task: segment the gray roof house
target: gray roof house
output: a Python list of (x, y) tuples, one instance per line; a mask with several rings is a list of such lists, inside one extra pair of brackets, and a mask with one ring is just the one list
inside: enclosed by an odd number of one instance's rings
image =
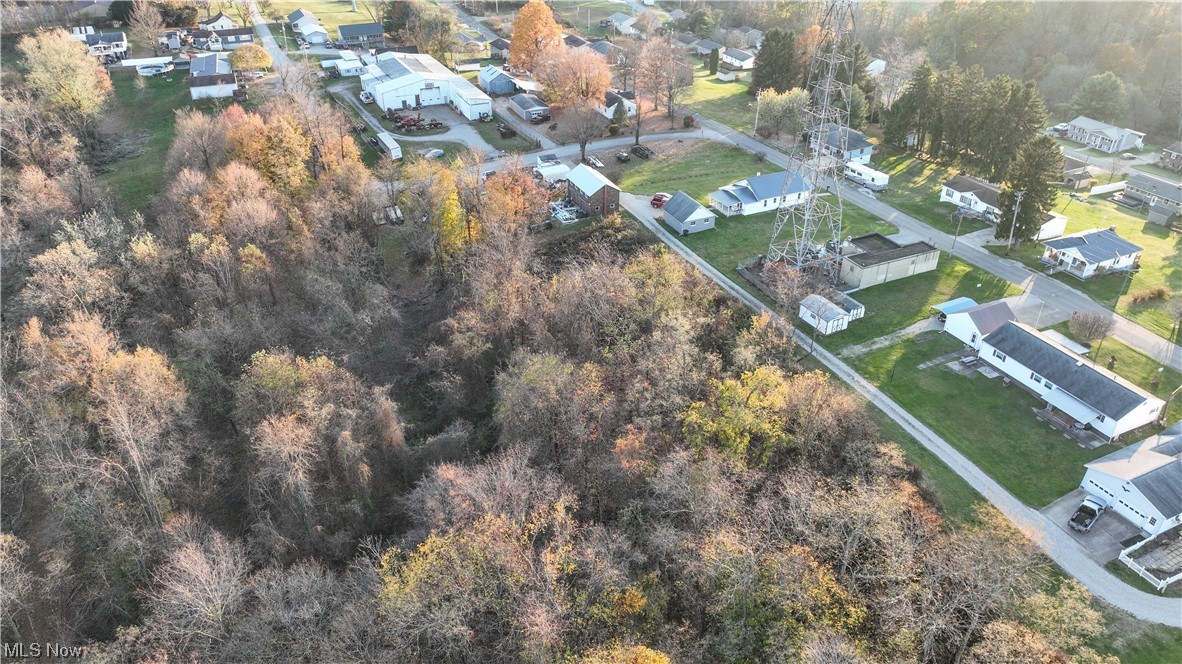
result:
[(609, 41), (605, 40), (597, 40), (589, 42), (588, 46), (594, 51), (604, 57), (610, 67), (621, 63), (624, 55), (621, 49)]
[(715, 49), (719, 49), (721, 51), (727, 47), (723, 45), (708, 39), (702, 39), (693, 44), (692, 49), (698, 56), (705, 56), (710, 54)]
[(800, 176), (795, 174), (785, 185), (786, 172), (782, 171), (747, 178), (725, 186), (709, 194), (711, 206), (726, 216), (754, 214), (797, 204), (810, 194), (808, 186)]
[(1115, 231), (1115, 226), (1107, 229), (1092, 229), (1044, 241), (1045, 251), (1041, 261), (1057, 270), (1064, 270), (1082, 279), (1086, 279), (1113, 271), (1124, 271), (1136, 268), (1142, 248), (1120, 237)]
[(572, 34), (568, 34), (562, 37), (566, 48), (575, 49), (585, 46), (590, 42), (577, 35)]
[(1001, 300), (973, 306), (946, 314), (943, 331), (971, 348), (979, 349), (983, 337), (993, 332), (1007, 322), (1016, 321), (1016, 316), (1005, 301)]
[[(839, 131), (837, 125), (830, 123), (824, 129), (823, 144), (821, 148), (822, 153), (830, 156), (834, 156), (845, 162), (853, 161), (862, 164), (869, 164), (873, 151), (873, 145), (865, 134), (856, 130), (844, 127)], [(841, 151), (841, 144), (843, 137), (845, 141), (844, 152)]]
[(665, 202), (662, 208), (663, 220), (680, 235), (685, 235), (715, 228), (716, 215), (711, 211), (686, 194), (682, 191), (678, 191), (674, 196)]
[(1123, 196), (1124, 201), (1135, 201), (1149, 207), (1149, 222), (1161, 225), (1169, 225), (1175, 215), (1182, 213), (1182, 181), (1168, 179), (1144, 172), (1135, 172), (1127, 181)]
[(979, 352), (980, 358), (1045, 400), (1049, 411), (1057, 416), (1064, 415), (1110, 440), (1116, 439), (1119, 435), (1150, 423), (1156, 418), (1165, 402), (1112, 372), (1097, 366), (1035, 328), (1010, 320), (984, 337)]
[(1139, 528), (1149, 537), (1153, 537), (1182, 524), (1182, 421), (1154, 435), (1085, 464), (1086, 470), (1081, 487), (1091, 494), (1102, 499), (1118, 514)]
[(682, 19), (686, 17), (686, 13), (680, 9), (676, 9), (668, 13), (670, 21), (677, 21)]
[(380, 23), (364, 23), (356, 24), (339, 25), (338, 32), (340, 41), (348, 45), (359, 45), (376, 47), (384, 45), (384, 29)]

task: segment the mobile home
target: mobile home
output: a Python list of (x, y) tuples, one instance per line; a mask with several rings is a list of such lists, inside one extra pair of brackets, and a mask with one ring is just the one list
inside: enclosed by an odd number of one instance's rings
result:
[(889, 178), (887, 174), (880, 172), (865, 165), (854, 161), (846, 162), (844, 176), (848, 179), (873, 191), (879, 192), (887, 189)]

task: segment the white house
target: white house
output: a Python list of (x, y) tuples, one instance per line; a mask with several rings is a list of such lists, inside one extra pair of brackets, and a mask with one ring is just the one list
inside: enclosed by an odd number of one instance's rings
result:
[(764, 32), (749, 26), (743, 26), (735, 30), (735, 32), (743, 42), (746, 47), (751, 49), (760, 50), (764, 37)]
[(865, 312), (864, 306), (847, 296), (843, 296), (842, 304), (837, 304), (817, 294), (809, 294), (802, 299), (798, 313), (800, 318), (823, 335), (828, 335), (846, 329), (851, 321), (863, 317)]
[(1182, 421), (1159, 433), (1086, 464), (1086, 471), (1080, 487), (1104, 501), (1117, 513), (1139, 528), (1149, 537), (1154, 537), (1182, 523)]
[(1018, 320), (1005, 301), (995, 301), (974, 306), (947, 314), (943, 331), (977, 351), (981, 348), (982, 339), (1005, 323)]
[(319, 19), (311, 12), (303, 8), (299, 8), (287, 16), (288, 23), (294, 28), (299, 29), (306, 25), (319, 25)]
[(195, 30), (188, 34), (192, 37), (194, 47), (212, 51), (233, 50), (243, 45), (254, 43), (255, 33), (253, 28), (233, 28), (214, 31), (208, 30)]
[(1042, 242), (1046, 248), (1042, 258), (1042, 263), (1067, 272), (1081, 279), (1086, 279), (1115, 271), (1123, 271), (1134, 269), (1138, 264), (1142, 248), (1120, 237), (1115, 231), (1115, 226), (1108, 229), (1092, 229)]
[(822, 154), (835, 157), (846, 163), (851, 162), (866, 165), (870, 163), (873, 151), (873, 145), (864, 133), (845, 127), (840, 128), (836, 125), (832, 123), (825, 125), (819, 138), (819, 143), (817, 147)]
[(322, 60), (320, 64), (323, 69), (334, 69), (343, 77), (359, 76), (367, 71), (367, 65), (364, 64), (357, 53), (347, 50), (339, 51), (339, 58), (330, 60)]
[(311, 44), (325, 44), (329, 39), (329, 34), (326, 28), (316, 23), (305, 23), (296, 28), (305, 41)]
[(70, 35), (69, 37), (71, 41), (85, 42), (88, 35), (95, 34), (95, 29), (91, 26), (70, 27)]
[(786, 172), (781, 171), (748, 178), (723, 187), (709, 194), (710, 205), (726, 216), (756, 214), (798, 204), (810, 194), (807, 186), (801, 177), (795, 174), (785, 184)]
[(718, 49), (720, 52), (720, 60), (722, 51), (727, 47), (723, 45), (708, 39), (701, 39), (694, 43), (691, 48), (698, 56), (708, 56), (713, 50)]
[(665, 223), (680, 235), (685, 235), (715, 228), (716, 215), (708, 209), (682, 191), (678, 191), (674, 196), (665, 202), (661, 209)]
[(1125, 202), (1138, 202), (1147, 207), (1148, 221), (1159, 225), (1168, 226), (1173, 218), (1182, 213), (1182, 181), (1168, 179), (1144, 172), (1135, 172), (1127, 181), (1123, 196)]
[(212, 53), (193, 58), (190, 64), (188, 83), (192, 100), (227, 97), (232, 96), (238, 86), (229, 61), (229, 56), (224, 53)]
[(1121, 128), (1083, 116), (1080, 116), (1068, 123), (1067, 138), (1109, 154), (1135, 149), (1140, 150), (1144, 148), (1143, 141), (1145, 134), (1128, 129)]
[(637, 30), (634, 26), (637, 19), (621, 12), (615, 12), (606, 19), (616, 31), (622, 35), (629, 35), (636, 34)]
[(128, 49), (128, 42), (125, 32), (105, 32), (96, 34), (92, 32), (83, 36), (88, 49), (88, 55), (92, 56), (103, 57), (111, 56), (120, 59), (126, 56)]
[(376, 137), (383, 151), (393, 159), (402, 159), (402, 149), (395, 139), (393, 135), (387, 132), (379, 132)]
[(1136, 385), (1078, 355), (1060, 343), (1029, 326), (1010, 320), (983, 337), (977, 356), (1045, 401), (1048, 409), (1060, 417), (1065, 416), (1109, 440), (1115, 440), (1124, 433), (1153, 422), (1164, 407), (1164, 402)]
[(754, 67), (755, 57), (752, 53), (736, 48), (727, 48), (720, 52), (720, 62), (727, 65), (732, 69), (745, 70), (749, 70)]
[(597, 110), (608, 119), (614, 118), (618, 106), (622, 104), (624, 109), (625, 117), (631, 117), (635, 116), (637, 107), (635, 100), (635, 93), (628, 91), (608, 91), (602, 103), (596, 106)]
[(1065, 231), (1068, 218), (1061, 214), (1051, 211), (1047, 215), (1034, 239), (1041, 241), (1060, 237)]
[(404, 109), (419, 106), (449, 104), (468, 120), (477, 120), (492, 113), (492, 99), (466, 79), (452, 72), (429, 55), (388, 52), (376, 56), (374, 62), (366, 67), (366, 72), (361, 75), (362, 89), (372, 94), (380, 109)]
[(233, 19), (221, 12), (204, 20), (198, 21), (198, 27), (203, 30), (218, 31), (231, 29), (235, 27)]
[(503, 38), (498, 38), (493, 40), (489, 43), (490, 55), (492, 58), (503, 59), (508, 59), (510, 54), (510, 49), (511, 45), (510, 41)]
[(944, 202), (949, 202), (963, 209), (969, 210), (987, 218), (995, 219), (1001, 214), (998, 199), (1000, 192), (1000, 186), (982, 180), (959, 174), (943, 184), (939, 201)]

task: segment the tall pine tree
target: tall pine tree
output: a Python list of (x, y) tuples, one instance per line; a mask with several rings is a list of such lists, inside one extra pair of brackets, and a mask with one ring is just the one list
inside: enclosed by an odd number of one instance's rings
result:
[[(1059, 190), (1058, 181), (1062, 178), (1063, 156), (1054, 140), (1046, 136), (1039, 136), (1022, 145), (1015, 160), (1010, 166), (999, 197), (1001, 217), (995, 227), (995, 239), (1008, 240), (1013, 226), (1013, 247), (1020, 247), (1022, 241), (1033, 240), (1055, 204)], [(1020, 205), (1017, 205), (1017, 192), (1023, 192)], [(1018, 209), (1015, 222), (1015, 205)]]
[(797, 61), (795, 49), (796, 38), (794, 34), (774, 27), (766, 35), (759, 51), (756, 56), (750, 84), (747, 93), (755, 96), (759, 90), (774, 90), (781, 93), (799, 85), (800, 66)]

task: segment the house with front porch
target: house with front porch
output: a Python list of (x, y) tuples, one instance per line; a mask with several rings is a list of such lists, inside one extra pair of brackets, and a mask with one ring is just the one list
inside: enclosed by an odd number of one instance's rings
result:
[(799, 175), (795, 174), (785, 184), (786, 172), (780, 171), (744, 179), (716, 190), (709, 195), (710, 205), (725, 216), (748, 215), (777, 210), (781, 207), (795, 205), (801, 202), (811, 193), (807, 185)]
[(958, 175), (943, 184), (939, 200), (943, 202), (949, 202), (959, 207), (991, 220), (996, 220), (1000, 215), (1000, 208), (998, 198), (1001, 190), (999, 186), (982, 180), (964, 175)]
[(122, 59), (126, 57), (128, 50), (128, 41), (125, 32), (104, 32), (96, 34), (92, 33), (83, 35), (88, 51), (88, 55), (97, 57)]
[(1120, 435), (1151, 423), (1158, 417), (1165, 405), (1162, 400), (1112, 372), (1077, 354), (1057, 341), (1034, 328), (1014, 321), (1008, 321), (982, 339), (978, 357), (1044, 401), (1046, 411), (1052, 419), (1088, 430), (1109, 441), (1117, 440)]
[(836, 124), (830, 123), (822, 128), (818, 148), (822, 155), (837, 157), (842, 163), (854, 162), (865, 165), (870, 163), (873, 152), (873, 145), (865, 134), (856, 130), (845, 127), (838, 128)]
[(1148, 221), (1160, 225), (1170, 225), (1171, 219), (1182, 213), (1182, 181), (1171, 180), (1144, 172), (1136, 172), (1128, 179), (1123, 195), (1125, 202), (1136, 201), (1147, 207)]
[(1064, 271), (1083, 280), (1114, 272), (1124, 272), (1138, 268), (1142, 248), (1122, 238), (1111, 227), (1107, 229), (1092, 229), (1044, 241), (1045, 249), (1041, 261), (1056, 271)]

